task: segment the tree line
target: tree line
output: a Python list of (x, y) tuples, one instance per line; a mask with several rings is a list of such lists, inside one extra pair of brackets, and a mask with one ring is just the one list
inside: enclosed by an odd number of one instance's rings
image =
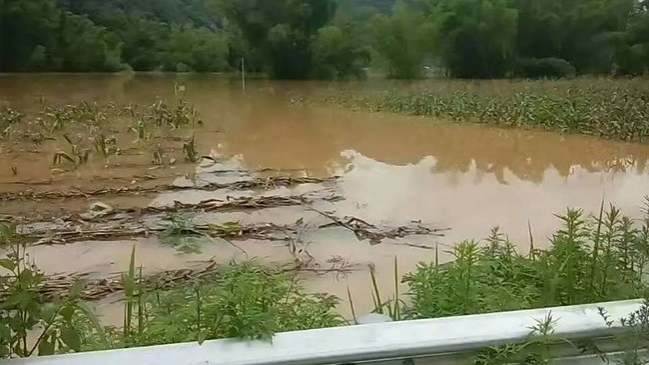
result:
[(0, 6), (0, 71), (132, 71), (223, 72), (238, 70), (244, 61), (247, 70), (280, 79), (337, 78), (364, 77), (366, 68), (379, 69), (394, 78), (416, 78), (431, 74), (463, 78), (542, 77), (561, 77), (585, 74), (620, 75), (639, 75), (649, 72), (649, 0), (404, 0), (394, 3), (388, 0), (4, 0)]

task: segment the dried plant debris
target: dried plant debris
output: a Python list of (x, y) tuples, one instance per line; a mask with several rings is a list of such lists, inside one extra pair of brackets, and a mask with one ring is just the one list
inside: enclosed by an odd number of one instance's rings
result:
[(402, 238), (407, 236), (418, 235), (437, 236), (442, 237), (447, 228), (442, 229), (438, 228), (429, 228), (422, 225), (420, 221), (413, 221), (408, 225), (396, 227), (378, 226), (369, 223), (357, 217), (350, 217), (338, 218), (330, 213), (324, 212), (310, 208), (333, 222), (318, 227), (323, 228), (334, 226), (341, 226), (353, 232), (359, 240), (363, 240), (368, 239), (372, 245), (379, 244), (383, 239), (387, 238), (391, 239)]
[(91, 190), (76, 190), (43, 191), (39, 192), (31, 190), (19, 192), (0, 192), (0, 201), (27, 200), (39, 200), (69, 198), (85, 198), (105, 196), (121, 196), (151, 194), (161, 193), (167, 191), (197, 190), (208, 191), (212, 191), (220, 189), (242, 190), (259, 189), (269, 189), (279, 187), (293, 186), (301, 184), (315, 184), (328, 182), (336, 180), (337, 177), (322, 178), (302, 177), (294, 177), (276, 176), (278, 177), (258, 178), (252, 178), (248, 180), (238, 181), (231, 183), (214, 183), (196, 184), (187, 186), (169, 185), (162, 185), (151, 187), (131, 186), (127, 186), (115, 188), (107, 188)]
[[(112, 294), (122, 292), (124, 288), (121, 272), (101, 278), (93, 278), (88, 274), (66, 274), (46, 275), (39, 290), (41, 302), (49, 302), (66, 296), (70, 289), (76, 282), (83, 280), (86, 284), (81, 294), (82, 299), (94, 301), (102, 299)], [(187, 282), (211, 281), (218, 277), (221, 266), (212, 260), (195, 263), (196, 268), (190, 268), (174, 269), (143, 276), (141, 281), (147, 289), (170, 289)], [(335, 256), (321, 264), (314, 262), (309, 265), (298, 265), (290, 264), (279, 267), (284, 272), (301, 272), (314, 273), (320, 275), (328, 274), (345, 275), (353, 271), (361, 270), (363, 265), (352, 263), (345, 259)], [(0, 302), (5, 294), (0, 292)]]
[[(68, 244), (81, 241), (128, 239), (143, 237), (156, 236), (162, 244), (172, 247), (184, 252), (199, 252), (200, 241), (210, 241), (215, 238), (230, 240), (241, 240), (250, 239), (272, 241), (285, 241), (292, 242), (305, 233), (305, 227), (298, 222), (288, 225), (280, 225), (271, 223), (242, 224), (238, 221), (214, 223), (197, 221), (192, 213), (166, 212), (162, 214), (143, 215), (129, 214), (120, 214), (89, 219), (77, 219), (69, 217), (49, 222), (35, 222), (22, 224), (17, 227), (18, 237), (21, 241), (31, 245), (47, 245)], [(445, 229), (424, 227), (419, 221), (410, 225), (394, 227), (377, 226), (355, 217), (347, 217), (340, 219), (328, 213), (322, 213), (334, 222), (312, 228), (342, 227), (351, 230), (360, 241), (367, 240), (372, 244), (378, 244), (384, 239), (394, 239), (417, 235), (433, 236), (437, 237), (442, 236)], [(429, 246), (406, 244), (414, 247), (427, 248)], [(113, 212), (112, 208), (100, 212)]]

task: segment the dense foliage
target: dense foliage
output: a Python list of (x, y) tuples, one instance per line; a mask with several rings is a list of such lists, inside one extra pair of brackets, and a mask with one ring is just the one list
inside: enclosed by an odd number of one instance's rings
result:
[(645, 0), (404, 0), (400, 1), (358, 0), (160, 0), (4, 0), (0, 12), (0, 71), (116, 71), (125, 69), (205, 72), (237, 70), (245, 63), (248, 70), (266, 74), (275, 78), (339, 78), (363, 75), (367, 65), (382, 66), (390, 77), (407, 78), (421, 77), (430, 72), (462, 78), (539, 77), (561, 77), (583, 74), (639, 75), (649, 71), (649, 2)]
[(538, 129), (574, 134), (582, 134), (638, 142), (645, 142), (649, 137), (649, 89), (643, 80), (608, 80), (580, 79), (575, 80), (541, 81), (516, 81), (502, 80), (475, 82), (434, 81), (411, 84), (406, 88), (400, 86), (397, 80), (390, 88), (360, 91), (353, 87), (346, 89), (339, 88), (322, 96), (319, 100), (330, 103), (376, 112), (390, 112), (430, 116), (458, 122), (472, 122), (504, 127)]
[(649, 219), (638, 224), (614, 207), (610, 207), (607, 211), (602, 210), (598, 215), (588, 216), (579, 210), (570, 209), (560, 217), (563, 226), (550, 237), (550, 247), (546, 250), (532, 249), (528, 254), (520, 254), (514, 244), (496, 228), (483, 246), (474, 241), (466, 241), (456, 246), (452, 252), (455, 259), (452, 263), (441, 265), (422, 263), (417, 270), (405, 277), (405, 281), (409, 284), (412, 303), (406, 316), (410, 318), (425, 318), (544, 307), (561, 306), (640, 297), (646, 294), (645, 271), (649, 256)]
[[(423, 43), (415, 41), (404, 42), (402, 48), (412, 52), (413, 47), (433, 58), (427, 65), (437, 67), (440, 73), (463, 78), (532, 77), (562, 77), (576, 74), (641, 74), (649, 71), (649, 2), (634, 0), (578, 0), (572, 1), (550, 0), (421, 0), (405, 2), (412, 11), (408, 22), (400, 21), (410, 27), (432, 27), (431, 42)], [(412, 64), (409, 60), (394, 60), (389, 53), (383, 52), (389, 60), (392, 69), (409, 70)], [(391, 17), (396, 20), (403, 18), (402, 12), (397, 12), (398, 4)], [(410, 76), (410, 71), (401, 73)], [(392, 73), (398, 77), (400, 72)]]

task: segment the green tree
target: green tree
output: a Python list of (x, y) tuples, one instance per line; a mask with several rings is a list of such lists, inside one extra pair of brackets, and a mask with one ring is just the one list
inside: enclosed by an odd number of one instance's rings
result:
[(377, 50), (388, 63), (388, 76), (396, 78), (416, 78), (422, 76), (424, 58), (430, 50), (433, 40), (430, 36), (430, 27), (423, 14), (402, 3), (396, 3), (391, 15), (378, 15), (373, 19)]
[(60, 9), (54, 0), (7, 0), (2, 3), (2, 12), (0, 12), (0, 71), (54, 70), (59, 71), (115, 71), (122, 67), (119, 40), (105, 29), (97, 26), (89, 19)]
[(565, 27), (565, 31), (569, 32), (563, 51), (565, 58), (571, 62), (581, 74), (591, 73), (600, 74), (610, 74), (615, 63), (616, 49), (619, 42), (624, 36), (633, 6), (633, 0), (579, 0), (574, 7), (573, 14), (573, 22)]
[(151, 20), (142, 19), (142, 18), (129, 17), (124, 20), (124, 26), (116, 32), (123, 44), (123, 59), (127, 63), (136, 71), (144, 71), (153, 70), (162, 67), (163, 61), (163, 55), (169, 36), (170, 29), (166, 24)]
[(343, 28), (333, 25), (329, 25), (320, 29), (314, 39), (313, 44), (313, 55), (314, 71), (313, 75), (318, 78), (329, 79), (344, 78), (348, 76), (364, 77), (364, 69), (368, 64), (370, 60), (370, 48), (362, 45), (353, 32), (351, 28)]
[[(225, 14), (228, 20), (234, 23), (240, 31), (245, 44), (246, 54), (251, 54), (253, 67), (258, 66), (258, 62), (263, 62), (266, 70), (271, 77), (285, 79), (303, 79), (318, 73), (315, 68), (323, 69), (322, 60), (327, 58), (331, 59), (330, 55), (324, 55), (320, 47), (317, 58), (320, 63), (317, 67), (314, 63), (313, 46), (316, 41), (323, 42), (324, 35), (319, 36), (319, 30), (332, 22), (336, 11), (336, 0), (276, 0), (272, 1), (258, 0), (232, 0), (220, 2), (217, 8)], [(338, 49), (347, 52), (347, 47), (337, 45)], [(361, 56), (362, 52), (357, 53)]]
[(27, 67), (32, 56), (42, 56), (43, 53), (47, 54), (53, 47), (55, 42), (55, 34), (58, 29), (59, 13), (55, 0), (5, 0), (0, 3), (0, 71), (22, 71)]
[(444, 5), (441, 23), (439, 30), (439, 45), (440, 55), (446, 67), (454, 77), (467, 78), (493, 78), (504, 77), (513, 65), (517, 22), (517, 10), (509, 6), (505, 0), (450, 0)]
[(174, 27), (170, 32), (169, 37), (164, 54), (164, 69), (171, 71), (178, 71), (178, 64), (183, 64), (193, 71), (202, 72), (209, 72), (222, 71), (227, 68), (228, 52), (228, 46), (226, 38), (211, 31), (205, 28), (190, 28)]
[(520, 0), (518, 3), (518, 19), (516, 45), (516, 49), (519, 56), (526, 58), (539, 58), (561, 57), (563, 45), (565, 43), (568, 33), (566, 29), (568, 18), (564, 13), (563, 2), (558, 0)]
[(123, 67), (121, 60), (121, 44), (115, 35), (108, 32), (103, 27), (98, 27), (86, 17), (79, 16), (68, 12), (62, 12), (59, 27), (60, 38), (57, 42), (53, 56), (55, 68), (64, 71), (80, 71), (84, 72), (97, 71), (117, 71)]
[(619, 45), (616, 59), (618, 68), (616, 71), (622, 74), (640, 75), (649, 72), (649, 2), (646, 1), (636, 4), (629, 20), (629, 24), (623, 38)]

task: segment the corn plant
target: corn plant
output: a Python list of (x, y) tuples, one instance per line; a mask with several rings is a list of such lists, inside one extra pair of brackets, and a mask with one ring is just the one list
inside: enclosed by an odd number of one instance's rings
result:
[(13, 109), (6, 107), (0, 109), (0, 138), (6, 137), (9, 133), (11, 126), (19, 123), (23, 120), (24, 116), (23, 114)]
[(196, 144), (194, 135), (192, 135), (191, 139), (190, 139), (185, 143), (183, 145), (183, 150), (185, 157), (185, 161), (189, 162), (194, 163), (198, 162), (199, 158), (199, 156)]
[(387, 91), (354, 91), (340, 90), (333, 94), (325, 94), (319, 100), (372, 111), (390, 112), (441, 117), (459, 122), (472, 122), (518, 128), (533, 128), (557, 131), (563, 133), (586, 134), (631, 141), (645, 141), (649, 135), (649, 106), (646, 99), (647, 90), (623, 81), (601, 83), (589, 82), (584, 84), (561, 82), (544, 83), (536, 81), (514, 84), (508, 83), (497, 89), (481, 83), (436, 82), (434, 87), (413, 88), (402, 91), (391, 89)]
[(157, 144), (152, 154), (152, 163), (157, 166), (164, 166), (165, 164), (164, 155), (165, 157), (164, 151), (161, 145)]
[(146, 140), (149, 140), (151, 134), (147, 132), (147, 129), (146, 124), (142, 119), (138, 119), (136, 123), (135, 122), (135, 126), (129, 127), (129, 130), (136, 135), (136, 140), (133, 142), (138, 142)]
[(166, 228), (157, 235), (162, 244), (169, 246), (179, 251), (186, 253), (200, 253), (200, 238), (205, 238), (206, 234), (198, 230), (193, 220), (193, 217), (174, 213), (169, 213), (164, 218)]
[(93, 141), (93, 145), (96, 152), (100, 154), (105, 158), (118, 152), (118, 148), (116, 146), (116, 138), (107, 138), (102, 134), (98, 134), (100, 135), (96, 135)]
[(70, 149), (70, 154), (62, 151), (58, 151), (54, 153), (52, 162), (53, 166), (60, 166), (65, 161), (73, 164), (77, 167), (86, 164), (88, 161), (90, 153), (90, 149), (82, 149), (77, 143), (73, 142), (71, 138), (67, 134), (63, 136), (66, 141), (69, 145)]

